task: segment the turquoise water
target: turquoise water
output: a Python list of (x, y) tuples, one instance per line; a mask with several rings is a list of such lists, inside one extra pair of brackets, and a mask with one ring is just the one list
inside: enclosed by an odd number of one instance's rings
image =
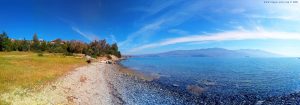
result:
[(266, 97), (284, 95), (300, 91), (300, 59), (294, 58), (236, 58), (204, 57), (135, 57), (122, 61), (121, 64), (123, 65), (143, 73), (147, 75), (160, 76), (160, 78), (156, 81), (164, 85), (169, 86), (175, 86), (179, 88), (184, 90), (189, 85), (195, 85), (200, 87), (204, 89), (204, 93), (223, 95), (226, 96), (244, 94), (253, 94), (259, 97)]

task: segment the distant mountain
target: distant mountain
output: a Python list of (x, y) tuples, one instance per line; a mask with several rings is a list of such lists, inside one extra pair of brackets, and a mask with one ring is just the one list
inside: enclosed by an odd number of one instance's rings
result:
[(159, 57), (166, 56), (178, 56), (195, 57), (280, 57), (280, 55), (276, 54), (261, 50), (253, 49), (245, 49), (235, 50), (231, 50), (220, 48), (208, 48), (206, 49), (187, 50), (178, 50), (161, 53), (154, 54), (140, 55), (141, 56), (155, 56)]

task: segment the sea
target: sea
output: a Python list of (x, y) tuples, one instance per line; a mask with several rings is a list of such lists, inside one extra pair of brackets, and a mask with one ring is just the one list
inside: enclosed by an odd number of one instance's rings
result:
[[(238, 58), (220, 57), (133, 57), (121, 62), (121, 65), (134, 70), (148, 76), (159, 77), (154, 80), (154, 82), (162, 86), (171, 88), (176, 92), (181, 92), (187, 96), (196, 97), (195, 100), (199, 99), (201, 102), (206, 101), (200, 97), (205, 98), (213, 97), (218, 99), (209, 98), (219, 102), (214, 103), (222, 104), (223, 100), (234, 100), (244, 102), (251, 102), (247, 104), (259, 104), (271, 97), (280, 97), (295, 93), (299, 93), (300, 89), (300, 59), (296, 58), (285, 58), (281, 57), (275, 58), (262, 58), (242, 57)], [(231, 98), (242, 98), (240, 99), (229, 99)], [(190, 99), (185, 101), (191, 101)], [(194, 101), (199, 103), (200, 101)]]

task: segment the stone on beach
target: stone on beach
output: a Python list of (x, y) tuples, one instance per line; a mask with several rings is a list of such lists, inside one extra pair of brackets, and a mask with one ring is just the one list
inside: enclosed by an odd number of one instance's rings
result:
[(204, 90), (205, 89), (196, 85), (188, 85), (186, 88), (189, 92), (196, 95), (200, 95)]

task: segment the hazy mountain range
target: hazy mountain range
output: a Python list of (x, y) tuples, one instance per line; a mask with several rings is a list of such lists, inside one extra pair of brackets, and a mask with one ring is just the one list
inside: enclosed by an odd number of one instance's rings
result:
[(269, 52), (261, 50), (253, 49), (246, 49), (234, 50), (230, 50), (222, 48), (208, 48), (206, 49), (185, 50), (177, 50), (160, 53), (155, 54), (151, 54), (139, 55), (140, 56), (155, 56), (159, 57), (168, 56), (176, 56), (193, 57), (280, 57), (281, 55), (276, 54)]

